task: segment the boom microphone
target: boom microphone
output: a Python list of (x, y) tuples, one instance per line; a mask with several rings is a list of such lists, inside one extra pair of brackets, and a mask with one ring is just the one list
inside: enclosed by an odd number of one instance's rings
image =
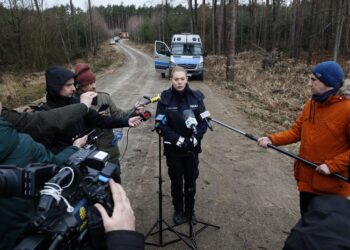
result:
[(183, 115), (185, 122), (186, 127), (192, 129), (193, 133), (194, 134), (196, 135), (197, 134), (197, 130), (196, 127), (198, 124), (198, 123), (192, 110), (190, 109), (188, 109), (183, 111)]
[(207, 124), (208, 128), (212, 131), (213, 131), (213, 129), (212, 125), (210, 121), (211, 120), (209, 111), (207, 111), (203, 105), (201, 105), (198, 107), (198, 111), (199, 109), (201, 119), (205, 121)]

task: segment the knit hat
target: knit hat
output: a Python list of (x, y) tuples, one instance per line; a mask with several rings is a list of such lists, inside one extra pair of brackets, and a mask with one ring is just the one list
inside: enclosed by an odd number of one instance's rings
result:
[(90, 68), (88, 64), (80, 63), (75, 66), (75, 73), (77, 74), (76, 79), (76, 80), (78, 83), (78, 88), (82, 86), (85, 86), (93, 83), (96, 81), (96, 77), (94, 73), (90, 70)]
[(56, 95), (60, 92), (61, 89), (68, 80), (75, 77), (76, 75), (75, 73), (67, 69), (60, 67), (51, 67), (46, 70), (45, 74), (46, 82), (46, 88), (47, 92)]
[(312, 70), (312, 72), (315, 76), (318, 79), (326, 85), (330, 87), (332, 87), (336, 90), (338, 90), (342, 85), (342, 83), (344, 79), (344, 73), (340, 65), (334, 61), (326, 61), (316, 65)]

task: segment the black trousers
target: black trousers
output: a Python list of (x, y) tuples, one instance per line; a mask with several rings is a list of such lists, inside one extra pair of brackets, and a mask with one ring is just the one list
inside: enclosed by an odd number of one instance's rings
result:
[(309, 204), (313, 198), (318, 196), (320, 196), (315, 194), (306, 192), (301, 192), (299, 193), (300, 203), (300, 212), (302, 217), (307, 211)]
[(195, 199), (194, 198), (196, 191), (196, 180), (199, 175), (199, 170), (198, 166), (199, 162), (198, 158), (198, 154), (192, 154), (185, 157), (180, 157), (166, 156), (167, 163), (168, 167), (168, 172), (171, 182), (171, 189), (172, 201), (174, 208), (176, 212), (183, 211), (184, 205), (184, 199), (185, 201), (185, 212), (188, 213), (194, 208)]

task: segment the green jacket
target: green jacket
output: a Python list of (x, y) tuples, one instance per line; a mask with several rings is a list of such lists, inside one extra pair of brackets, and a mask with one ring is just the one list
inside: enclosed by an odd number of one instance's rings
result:
[[(72, 146), (55, 155), (48, 151), (46, 149), (43, 145), (35, 142), (29, 135), (25, 134), (17, 133), (12, 124), (4, 120), (4, 118), (0, 116), (0, 165), (15, 165), (22, 168), (31, 163), (51, 163), (61, 165), (67, 160), (70, 155), (77, 151), (77, 148)], [(0, 249), (12, 249), (15, 245), (16, 240), (34, 214), (34, 205), (32, 201), (14, 197), (12, 198), (0, 198)]]
[[(118, 146), (118, 145), (113, 146), (112, 141), (114, 137), (113, 130), (111, 129), (98, 129), (96, 134), (102, 134), (97, 141), (96, 144), (98, 150), (104, 151), (108, 153), (110, 157), (110, 161), (114, 162), (118, 160), (120, 156), (120, 152)], [(97, 100), (97, 104), (90, 107), (96, 110), (97, 110), (104, 104), (109, 104), (109, 108), (105, 111), (107, 111), (107, 115), (109, 115), (115, 118), (128, 118), (128, 113), (133, 111), (132, 110), (126, 111), (124, 111), (116, 107), (109, 94), (104, 92), (98, 92)]]

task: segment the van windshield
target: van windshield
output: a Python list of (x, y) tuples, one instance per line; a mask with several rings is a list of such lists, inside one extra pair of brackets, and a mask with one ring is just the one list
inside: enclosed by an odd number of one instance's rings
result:
[(202, 51), (201, 46), (200, 44), (173, 44), (172, 47), (172, 54), (175, 55), (202, 55)]

